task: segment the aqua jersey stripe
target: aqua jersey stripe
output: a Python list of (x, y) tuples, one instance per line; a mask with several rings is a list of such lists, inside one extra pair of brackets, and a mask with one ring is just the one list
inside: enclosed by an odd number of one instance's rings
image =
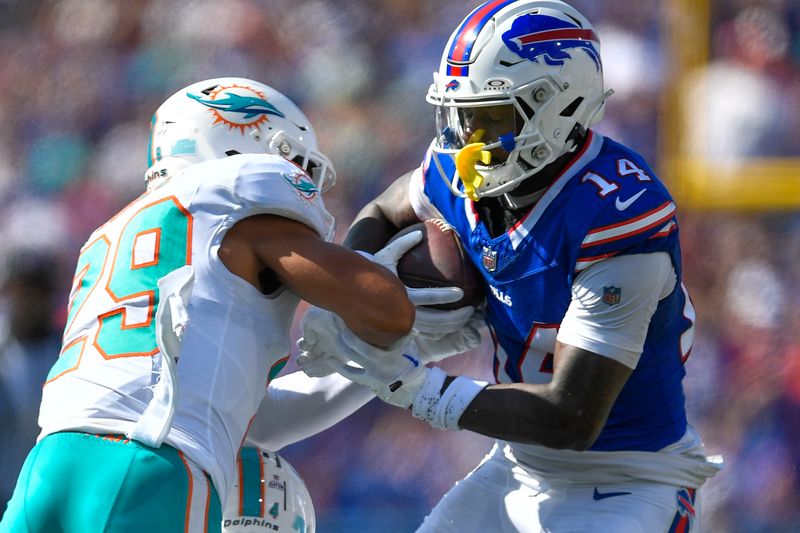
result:
[(240, 491), (241, 501), (240, 506), (242, 516), (263, 517), (263, 500), (264, 496), (263, 487), (263, 464), (260, 452), (256, 448), (244, 447), (240, 451), (241, 468)]
[(287, 355), (274, 363), (271, 367), (268, 372), (268, 384), (272, 380), (279, 375), (279, 374), (283, 369), (289, 360), (289, 356)]

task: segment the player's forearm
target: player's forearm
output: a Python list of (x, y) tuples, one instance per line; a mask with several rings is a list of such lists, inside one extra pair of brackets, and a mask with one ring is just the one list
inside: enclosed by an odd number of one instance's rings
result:
[(277, 451), (286, 446), (314, 435), (332, 426), (356, 411), (375, 396), (371, 391), (336, 374), (322, 378), (312, 378), (299, 371), (272, 380), (247, 436), (248, 441), (267, 450)]
[(329, 310), (340, 316), (351, 330), (364, 340), (378, 346), (388, 346), (409, 332), (414, 321), (415, 309), (408, 299), (405, 287), (399, 279), (386, 269), (361, 256), (334, 244), (325, 243), (287, 258), (282, 268), (287, 286), (296, 294), (313, 305)]
[(459, 427), (498, 438), (562, 449), (586, 450), (593, 444), (606, 424), (611, 408), (631, 373), (631, 369), (614, 360), (575, 346), (557, 342), (554, 360), (554, 372), (552, 380), (546, 384), (530, 384), (520, 383), (492, 385), (481, 391), (468, 406), (459, 419)]
[(591, 446), (603, 426), (588, 416), (584, 416), (564, 406), (548, 385), (514, 384), (499, 384), (488, 387), (475, 397), (459, 420), (459, 427), (496, 438), (510, 441), (542, 445), (550, 448), (584, 450)]
[(374, 253), (382, 248), (386, 243), (398, 230), (388, 219), (378, 205), (373, 202), (364, 207), (357, 215), (344, 240), (343, 245), (349, 248)]
[(344, 241), (344, 245), (352, 249), (361, 250), (374, 253), (384, 246), (389, 239), (401, 229), (419, 221), (408, 198), (408, 192), (410, 173), (399, 178), (374, 200), (366, 205), (356, 216)]

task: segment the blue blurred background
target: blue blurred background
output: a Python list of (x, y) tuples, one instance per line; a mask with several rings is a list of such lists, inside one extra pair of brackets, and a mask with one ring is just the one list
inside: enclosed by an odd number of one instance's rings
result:
[[(359, 208), (395, 178), (418, 164), (434, 131), (433, 110), (423, 98), (450, 32), (478, 2), (387, 0), (0, 0), (0, 280), (0, 506), (10, 494), (22, 460), (35, 439), (40, 385), (58, 353), (66, 299), (78, 250), (93, 229), (143, 191), (150, 115), (173, 91), (200, 79), (230, 75), (256, 78), (287, 94), (303, 108), (317, 129), (321, 146), (336, 166), (340, 179), (325, 201), (339, 222), (339, 240)], [(728, 467), (704, 488), (704, 523), (713, 533), (800, 531), (800, 268), (800, 90), (800, 3), (796, 0), (576, 0), (572, 3), (593, 21), (601, 38), (607, 85), (616, 89), (598, 131), (631, 145), (647, 157), (678, 196), (686, 282), (698, 311), (698, 329), (685, 383), (691, 422), (699, 428), (711, 453), (723, 453)], [(492, 442), (476, 434), (439, 432), (400, 411), (374, 401), (340, 425), (282, 451), (304, 476), (315, 502), (320, 531), (412, 531), (446, 490), (481, 460)], [(488, 379), (492, 352), (487, 346), (442, 364), (448, 369)]]

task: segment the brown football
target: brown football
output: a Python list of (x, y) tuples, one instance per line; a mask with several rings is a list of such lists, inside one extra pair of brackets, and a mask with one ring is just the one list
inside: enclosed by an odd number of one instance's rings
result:
[(390, 241), (419, 229), (423, 232), (423, 240), (401, 257), (397, 265), (398, 277), (409, 287), (419, 288), (459, 286), (464, 292), (463, 298), (455, 303), (429, 306), (436, 309), (450, 310), (469, 305), (478, 306), (485, 297), (483, 281), (481, 274), (469, 258), (455, 229), (443, 219), (432, 218), (405, 228), (393, 237)]

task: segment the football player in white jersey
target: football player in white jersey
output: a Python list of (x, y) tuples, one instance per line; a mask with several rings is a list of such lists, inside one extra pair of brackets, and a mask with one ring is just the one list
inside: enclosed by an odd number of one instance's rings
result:
[(668, 191), (644, 159), (633, 150), (590, 129), (600, 119), (609, 90), (604, 89), (599, 37), (583, 14), (560, 0), (490, 0), (475, 8), (452, 33), (427, 98), (437, 110), (436, 135), (421, 167), (401, 178), (359, 213), (344, 243), (356, 249), (378, 250), (395, 231), (434, 215), (452, 223), (487, 284), (486, 320), (494, 349), (492, 364), (496, 385), (418, 364), (448, 355), (432, 345), (378, 351), (347, 333), (326, 335), (334, 320), (330, 312), (312, 309), (307, 315), (301, 363), (313, 363), (312, 374), (328, 366), (372, 388), (384, 401), (411, 410), (413, 415), (440, 429), (466, 429), (497, 438), (497, 444), (475, 471), (448, 492), (420, 527), (423, 532), (693, 532), (700, 527), (699, 487), (719, 470), (721, 461), (706, 457), (700, 437), (687, 422), (681, 382), (694, 331), (694, 311), (682, 282), (676, 207)]
[[(362, 341), (385, 347), (404, 341), (414, 321), (415, 310), (402, 283), (390, 272), (399, 256), (419, 241), (419, 234), (378, 255), (359, 254), (330, 242), (335, 224), (320, 195), (335, 182), (330, 161), (319, 151), (309, 119), (287, 97), (260, 82), (239, 78), (218, 78), (195, 83), (175, 93), (153, 114), (146, 192), (96, 230), (81, 250), (70, 296), (62, 350), (44, 385), (39, 421), (42, 431), (19, 476), (18, 483), (0, 526), (2, 532), (219, 531), (227, 488), (233, 485), (236, 456), (252, 424), (251, 441), (271, 449), (274, 424), (266, 395), (268, 382), (286, 364), (290, 351), (289, 327), (300, 299), (335, 312)], [(270, 395), (283, 407), (310, 399), (318, 402), (302, 429), (293, 429), (289, 420), (283, 438), (290, 441), (327, 427), (368, 400), (372, 393), (339, 377), (309, 383), (310, 377), (297, 373), (278, 380)]]

